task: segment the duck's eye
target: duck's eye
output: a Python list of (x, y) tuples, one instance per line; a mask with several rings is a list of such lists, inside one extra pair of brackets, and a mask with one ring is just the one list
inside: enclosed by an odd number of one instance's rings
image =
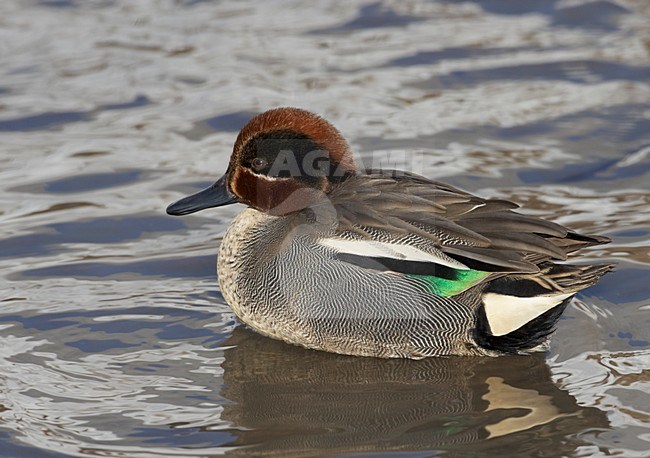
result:
[(266, 159), (261, 157), (254, 158), (251, 164), (253, 168), (257, 171), (259, 171), (266, 167), (267, 163), (268, 163)]

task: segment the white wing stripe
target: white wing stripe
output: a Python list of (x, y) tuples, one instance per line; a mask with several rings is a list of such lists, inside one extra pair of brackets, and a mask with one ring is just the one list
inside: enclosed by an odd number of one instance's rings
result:
[(454, 269), (465, 270), (470, 270), (467, 266), (457, 261), (443, 258), (408, 245), (396, 244), (369, 240), (320, 239), (319, 243), (324, 246), (334, 249), (339, 252), (344, 253), (367, 257), (384, 257), (408, 261), (416, 261), (433, 263), (446, 266)]

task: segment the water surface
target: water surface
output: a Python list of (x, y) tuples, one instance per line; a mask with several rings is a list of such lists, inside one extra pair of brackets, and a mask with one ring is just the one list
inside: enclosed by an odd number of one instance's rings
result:
[[(650, 9), (646, 0), (361, 2), (109, 0), (3, 0), (0, 5), (0, 455), (14, 457), (117, 456), (405, 456), (649, 456), (650, 442), (650, 39)], [(286, 104), (322, 113), (342, 130), (364, 164), (402, 167), (482, 194), (516, 200), (528, 211), (586, 232), (605, 234), (614, 242), (586, 253), (585, 261), (618, 262), (617, 270), (578, 296), (561, 321), (549, 352), (529, 357), (427, 359), (423, 361), (389, 361), (324, 354), (265, 339), (239, 325), (216, 286), (215, 258), (221, 236), (240, 206), (224, 207), (178, 220), (164, 215), (166, 204), (213, 181), (224, 171), (236, 132), (254, 113)]]

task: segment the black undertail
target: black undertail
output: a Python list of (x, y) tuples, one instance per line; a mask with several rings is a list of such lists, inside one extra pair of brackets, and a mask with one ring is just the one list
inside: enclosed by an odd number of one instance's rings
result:
[(507, 334), (500, 336), (496, 336), (492, 335), (490, 327), (483, 306), (478, 309), (476, 317), (476, 326), (474, 330), (474, 339), (477, 344), (486, 349), (495, 351), (506, 354), (516, 354), (530, 350), (544, 343), (553, 332), (558, 321), (573, 297), (573, 295), (563, 301), (559, 304), (521, 327)]

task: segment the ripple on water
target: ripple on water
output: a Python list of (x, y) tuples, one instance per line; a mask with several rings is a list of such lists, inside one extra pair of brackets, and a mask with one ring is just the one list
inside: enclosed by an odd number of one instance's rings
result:
[(0, 132), (21, 132), (38, 131), (48, 129), (62, 129), (66, 124), (91, 121), (98, 111), (115, 110), (119, 110), (142, 107), (149, 104), (149, 100), (143, 96), (139, 96), (130, 102), (102, 105), (97, 110), (85, 111), (72, 111), (50, 112), (16, 118), (12, 119), (0, 120)]
[[(194, 0), (167, 2), (44, 0), (1, 1), (0, 174), (0, 450), (7, 456), (273, 456), (429, 456), (438, 454), (488, 456), (647, 456), (650, 324), (647, 284), (650, 279), (649, 152), (650, 76), (646, 2), (516, 0), (401, 2), (275, 2), (237, 3)], [(316, 111), (336, 122), (366, 165), (395, 166), (445, 180), (479, 194), (516, 200), (525, 212), (544, 216), (584, 232), (610, 235), (613, 243), (588, 251), (582, 262), (617, 262), (616, 270), (579, 295), (561, 319), (550, 352), (529, 357), (428, 359), (423, 361), (382, 360), (323, 354), (269, 340), (240, 327), (224, 301), (215, 278), (215, 258), (220, 238), (238, 206), (210, 210), (202, 217), (172, 218), (163, 214), (167, 203), (210, 184), (225, 170), (237, 130), (257, 111), (290, 104)]]
[(97, 244), (108, 244), (140, 239), (145, 233), (156, 233), (176, 231), (187, 226), (181, 219), (174, 219), (160, 215), (147, 215), (140, 214), (128, 217), (114, 217), (64, 222), (47, 225), (40, 229), (43, 233), (34, 233), (6, 238), (0, 241), (0, 258), (46, 255), (67, 250), (65, 245), (74, 243)]

